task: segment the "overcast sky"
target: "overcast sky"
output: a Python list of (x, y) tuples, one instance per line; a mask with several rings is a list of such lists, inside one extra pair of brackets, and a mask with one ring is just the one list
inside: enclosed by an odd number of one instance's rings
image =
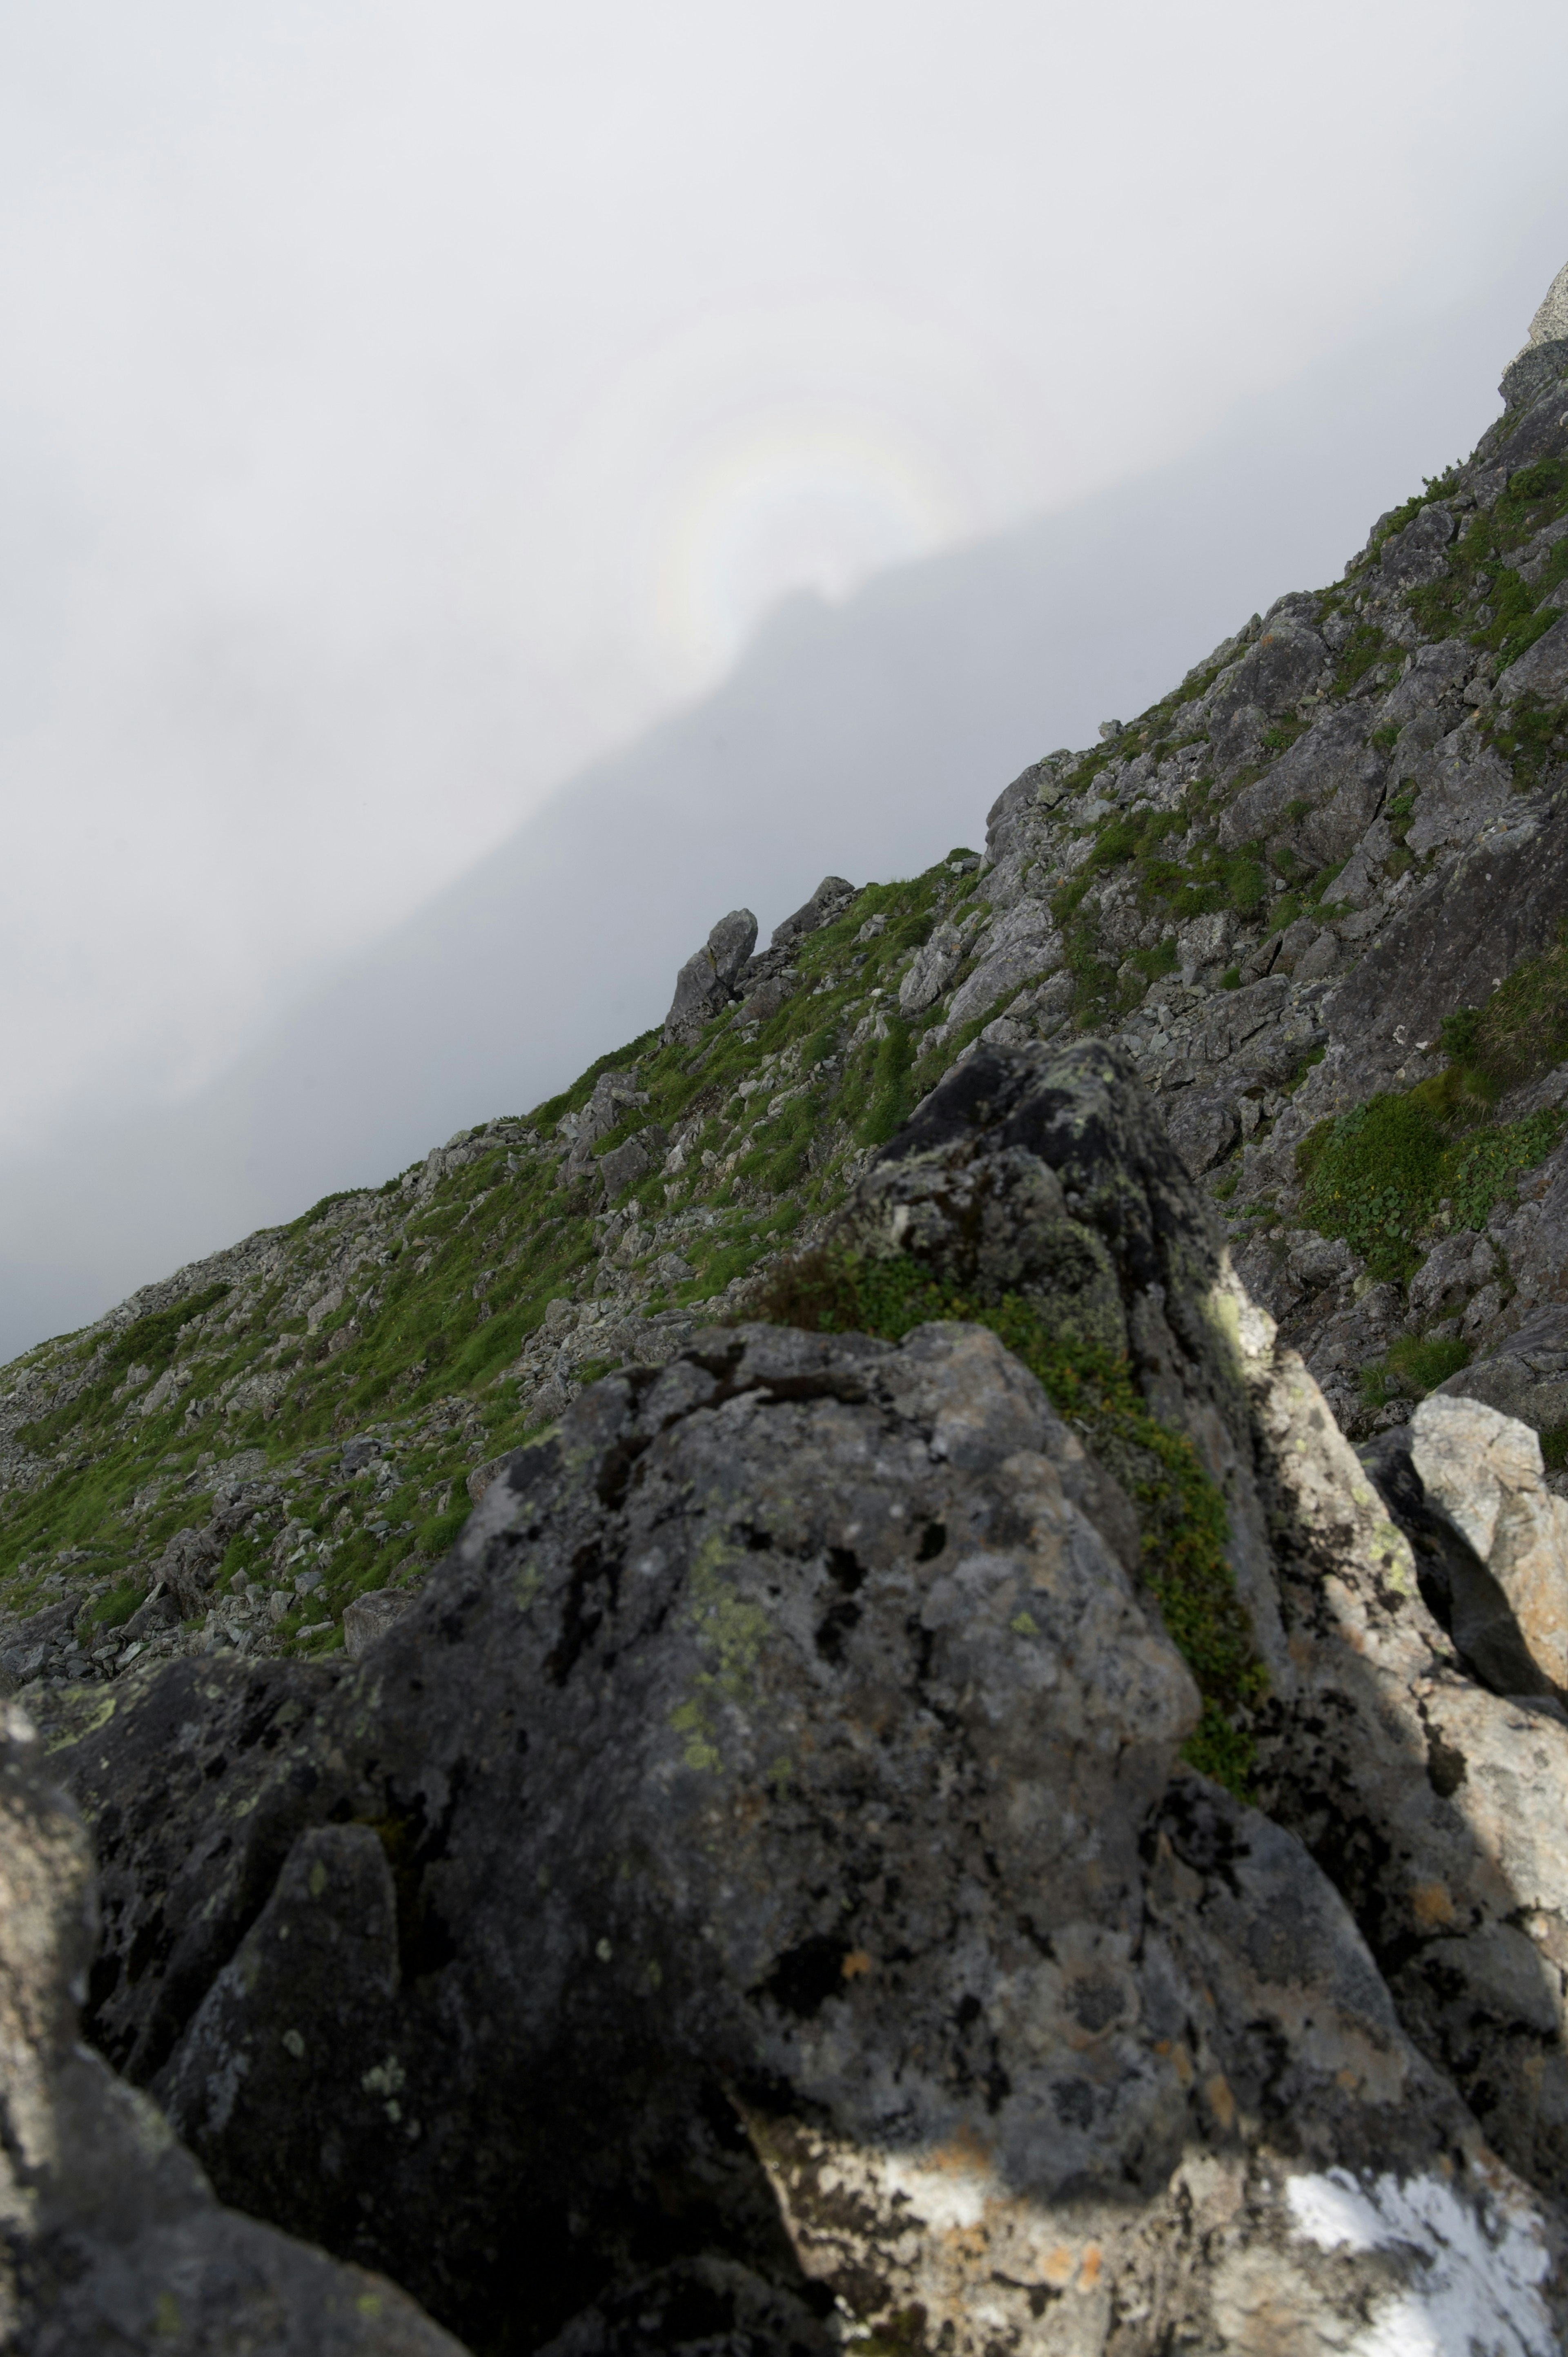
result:
[(1520, 289), (1518, 336), (1568, 249), (1568, 14), (1558, 0), (1322, 0), (1310, 11), (1213, 0), (1065, 5), (978, 0), (528, 4), (39, 0), (0, 11), (0, 768), (6, 830), (0, 879), (0, 1157), (36, 1155), (95, 1114), (177, 1103), (225, 1071), (276, 1019), (515, 830), (563, 781), (713, 689), (779, 597), (804, 586), (841, 600), (884, 568), (983, 541), (1179, 457), (1228, 412), (1364, 339), (1470, 303), (1500, 275)]

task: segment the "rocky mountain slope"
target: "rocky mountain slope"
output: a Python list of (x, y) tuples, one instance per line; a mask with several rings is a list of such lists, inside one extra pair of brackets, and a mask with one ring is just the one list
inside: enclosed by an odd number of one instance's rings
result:
[[(993, 807), (984, 844), (907, 883), (825, 882), (760, 953), (746, 910), (725, 917), (680, 974), (668, 1019), (547, 1104), (460, 1135), (408, 1172), (187, 1268), (0, 1374), (0, 1673), (16, 1695), (14, 1836), (45, 1889), (51, 1824), (28, 1726), (40, 1729), (94, 1836), (104, 1910), (85, 2028), (130, 2085), (152, 2090), (232, 2209), (398, 2281), (471, 2347), (1101, 2351), (1556, 2347), (1568, 2183), (1563, 1813), (1568, 1756), (1568, 274), (1563, 274), (1473, 457), (1382, 519), (1338, 582), (1255, 616), (1151, 710), (1025, 772)], [(88, 2278), (134, 2232), (38, 2165), (37, 2201)], [(40, 1935), (5, 1969), (34, 2011), (68, 2020), (70, 1942)], [(37, 2226), (13, 2234), (13, 2307), (38, 2337)]]

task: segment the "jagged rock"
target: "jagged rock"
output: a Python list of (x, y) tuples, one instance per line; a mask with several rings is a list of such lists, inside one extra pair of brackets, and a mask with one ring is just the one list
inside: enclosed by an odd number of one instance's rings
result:
[(755, 946), (757, 928), (756, 917), (747, 909), (736, 909), (719, 920), (711, 931), (706, 943), (685, 963), (677, 978), (674, 996), (661, 1032), (664, 1040), (694, 1041), (708, 1019), (728, 1004)]
[(1541, 637), (1499, 676), (1497, 691), (1499, 700), (1509, 703), (1528, 693), (1538, 695), (1544, 704), (1556, 704), (1568, 697), (1568, 616), (1564, 616)]
[(1553, 806), (1535, 815), (1526, 813), (1511, 830), (1463, 852), (1407, 899), (1338, 990), (1334, 1010), (1334, 1029), (1346, 1049), (1336, 1080), (1347, 1103), (1390, 1084), (1418, 1042), (1435, 1042), (1442, 1019), (1466, 1005), (1480, 1006), (1512, 966), (1554, 943), (1568, 906), (1568, 823)]
[(1048, 909), (1036, 900), (1022, 900), (1003, 915), (985, 936), (975, 968), (953, 996), (946, 1018), (950, 1028), (968, 1022), (1003, 997), (1061, 966), (1065, 953), (1061, 934)]
[(1226, 909), (1206, 912), (1184, 924), (1176, 933), (1177, 956), (1184, 980), (1189, 982), (1205, 967), (1218, 963), (1224, 955), (1236, 929), (1235, 913)]
[[(978, 2350), (1003, 2330), (1021, 2348), (1104, 2347), (1114, 2309), (1163, 2335), (1250, 2348), (1287, 2294), (1307, 2346), (1341, 2344), (1371, 2318), (1441, 2316), (1445, 2248), (1470, 2236), (1482, 2329), (1545, 2352), (1555, 2223), (1494, 2169), (1454, 2095), (1409, 2043), (1349, 1918), (1293, 1838), (1177, 1767), (1197, 1706), (1190, 1678), (1138, 1584), (1116, 1491), (989, 1332), (948, 1324), (889, 1344), (754, 1327), (698, 1338), (660, 1373), (608, 1378), (489, 1491), (456, 1555), (360, 1668), (176, 1663), (64, 1760), (101, 1826), (110, 1916), (94, 2031), (134, 2078), (153, 2080), (225, 2190), (282, 2222), (307, 2214), (332, 2247), (388, 2259), (476, 2339), (500, 2311), (535, 2339), (588, 2308), (580, 2335), (613, 2337), (637, 2276), (681, 2263), (745, 2266), (793, 2317), (825, 2287), (875, 2330), (921, 2310), (921, 2345)], [(1268, 1604), (1280, 1494), (1259, 1487), (1260, 1435), (1248, 1404), (1263, 1329), (1224, 1282), (1213, 1227), (1122, 1059), (1092, 1042), (1060, 1054), (974, 1052), (869, 1172), (843, 1232), (865, 1252), (906, 1251), (984, 1297), (1011, 1291), (1129, 1348), (1144, 1392), (1193, 1434), (1227, 1489), (1235, 1558), (1284, 1694), (1294, 1674)], [(1335, 1480), (1332, 1428), (1309, 1388), (1278, 1448), (1296, 1481)], [(1322, 2228), (1342, 2185), (1376, 2208), (1402, 2185), (1401, 2217), (1348, 2248)], [(1341, 1501), (1296, 1494), (1305, 1531), (1354, 1582), (1357, 1558), (1323, 1535)], [(522, 2283), (499, 2218), (540, 2218)], [(156, 1976), (124, 1969), (135, 1943), (162, 1954)], [(223, 1843), (200, 1838), (218, 1800)]]
[(1412, 522), (1401, 532), (1385, 539), (1379, 560), (1383, 578), (1398, 590), (1406, 590), (1441, 578), (1446, 570), (1446, 551), (1455, 531), (1455, 517), (1443, 502), (1434, 501), (1424, 504)]
[(155, 1578), (161, 1580), (185, 1619), (199, 1612), (224, 1552), (226, 1536), (209, 1526), (206, 1528), (190, 1527), (175, 1534), (167, 1543), (155, 1568)]
[(1410, 768), (1410, 778), (1418, 789), (1414, 816), (1405, 836), (1408, 846), (1419, 856), (1444, 845), (1469, 843), (1496, 822), (1517, 811), (1509, 770), (1495, 752), (1482, 745), (1475, 730), (1467, 726), (1457, 730)]
[(1546, 1491), (1539, 1437), (1530, 1427), (1469, 1397), (1435, 1395), (1421, 1402), (1412, 1421), (1412, 1459), (1427, 1493), (1444, 1510), (1500, 1587), (1537, 1668), (1556, 1690), (1568, 1691), (1568, 1503)]
[(1165, 1105), (1165, 1128), (1187, 1171), (1195, 1178), (1214, 1168), (1231, 1151), (1241, 1135), (1238, 1097), (1233, 1088), (1206, 1089), (1197, 1086), (1181, 1091)]
[(647, 1174), (654, 1166), (653, 1155), (650, 1148), (658, 1142), (639, 1135), (631, 1137), (599, 1158), (597, 1166), (607, 1200), (611, 1200)]
[(1266, 716), (1286, 713), (1315, 685), (1327, 662), (1329, 653), (1322, 638), (1307, 620), (1287, 611), (1278, 615), (1216, 684), (1213, 692), (1208, 726), (1218, 759), (1231, 759), (1248, 732), (1247, 714), (1252, 710)]
[(1407, 1299), (1412, 1318), (1430, 1318), (1463, 1306), (1473, 1291), (1493, 1275), (1494, 1262), (1490, 1246), (1474, 1231), (1459, 1228), (1442, 1239), (1434, 1248), (1407, 1286)]
[(1412, 1455), (1413, 1432), (1408, 1423), (1385, 1433), (1359, 1452), (1391, 1513), (1412, 1546), (1421, 1596), (1439, 1625), (1449, 1633), (1465, 1670), (1495, 1693), (1505, 1696), (1551, 1695), (1555, 1691), (1532, 1657), (1507, 1595), (1461, 1527), (1447, 1514), (1436, 1494), (1429, 1494)]
[[(409, 1608), (413, 1598), (408, 1591), (381, 1589), (361, 1592), (344, 1609), (342, 1620), (345, 1650), (349, 1660), (359, 1661)], [(488, 1467), (476, 1469), (476, 1474), (469, 1477), (469, 1492), (477, 1501), (489, 1484), (479, 1478), (477, 1490), (474, 1485), (477, 1478), (493, 1469)]]
[(640, 1087), (640, 1075), (635, 1068), (601, 1073), (585, 1107), (564, 1117), (558, 1127), (567, 1141), (566, 1172), (572, 1177), (581, 1176), (591, 1168), (594, 1146), (649, 1101), (648, 1092)]
[(1568, 1422), (1568, 1307), (1552, 1304), (1535, 1311), (1493, 1350), (1437, 1386), (1438, 1393), (1470, 1397), (1542, 1433)]
[(96, 1897), (87, 1845), (77, 1813), (43, 1779), (30, 1724), (14, 1706), (0, 1706), (0, 2309), (6, 2349), (20, 2357), (127, 2357), (196, 2351), (220, 2357), (462, 2357), (458, 2345), (383, 2276), (334, 2262), (317, 2250), (218, 2204), (207, 2181), (149, 2098), (130, 2089), (77, 2039), (77, 2010), (98, 1932)]
[(1326, 713), (1258, 781), (1243, 789), (1221, 817), (1219, 839), (1228, 849), (1276, 832), (1294, 805), (1311, 805), (1304, 822), (1296, 822), (1295, 835), (1316, 863), (1344, 859), (1377, 813), (1387, 767), (1386, 759), (1369, 745), (1363, 714), (1353, 707)]
[(906, 1016), (920, 1013), (938, 1000), (963, 954), (962, 937), (950, 922), (940, 923), (916, 955), (899, 985), (899, 1007)]
[[(1419, 647), (1412, 653), (1402, 678), (1378, 706), (1373, 724), (1380, 728), (1396, 725), (1404, 729), (1424, 718), (1466, 678), (1476, 664), (1475, 651), (1463, 638), (1438, 641)], [(1396, 774), (1402, 775), (1402, 759), (1415, 740), (1402, 737), (1393, 757)]]
[(10, 1694), (43, 1674), (52, 1656), (70, 1637), (79, 1609), (75, 1599), (64, 1599), (18, 1620), (7, 1618), (9, 1625), (0, 1631), (0, 1695)]
[(795, 949), (799, 942), (833, 920), (856, 895), (856, 888), (846, 879), (832, 875), (824, 877), (810, 899), (799, 909), (775, 927), (769, 942), (769, 953)]
[(1568, 263), (1556, 274), (1531, 321), (1527, 339), (1526, 350), (1548, 345), (1558, 339), (1568, 339)]

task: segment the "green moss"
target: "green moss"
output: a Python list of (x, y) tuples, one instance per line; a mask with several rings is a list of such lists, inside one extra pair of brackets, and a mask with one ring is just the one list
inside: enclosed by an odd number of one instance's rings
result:
[(1267, 1679), (1224, 1552), (1228, 1534), (1224, 1502), (1187, 1438), (1165, 1428), (1147, 1410), (1126, 1360), (1048, 1326), (1034, 1306), (1011, 1294), (993, 1303), (973, 1300), (940, 1285), (908, 1254), (875, 1261), (848, 1254), (818, 1250), (779, 1271), (753, 1315), (812, 1330), (869, 1332), (894, 1340), (932, 1319), (960, 1319), (986, 1326), (1035, 1373), (1059, 1413), (1072, 1422), (1133, 1498), (1142, 1530), (1144, 1579), (1203, 1695), (1203, 1720), (1183, 1752), (1190, 1763), (1244, 1796), (1254, 1754), (1248, 1713), (1266, 1690)]

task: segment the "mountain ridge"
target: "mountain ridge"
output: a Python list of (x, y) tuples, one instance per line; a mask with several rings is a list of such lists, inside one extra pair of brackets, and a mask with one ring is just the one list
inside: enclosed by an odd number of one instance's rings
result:
[(104, 1915), (82, 2023), (99, 2054), (153, 2092), (233, 2210), (389, 2276), (481, 2352), (898, 2352), (1254, 2350), (1287, 2318), (1293, 2348), (1488, 2345), (1548, 2357), (1568, 2316), (1568, 1962), (1561, 1805), (1568, 1753), (1568, 337), (1532, 344), (1475, 452), (1382, 516), (1337, 582), (1255, 613), (1146, 711), (1031, 764), (992, 803), (984, 842), (889, 884), (827, 877), (760, 950), (748, 909), (723, 915), (681, 968), (668, 1017), (531, 1111), (464, 1129), (404, 1171), (188, 1265), (0, 1372), (0, 1653), (8, 1778), (40, 1734), (94, 1834)]

